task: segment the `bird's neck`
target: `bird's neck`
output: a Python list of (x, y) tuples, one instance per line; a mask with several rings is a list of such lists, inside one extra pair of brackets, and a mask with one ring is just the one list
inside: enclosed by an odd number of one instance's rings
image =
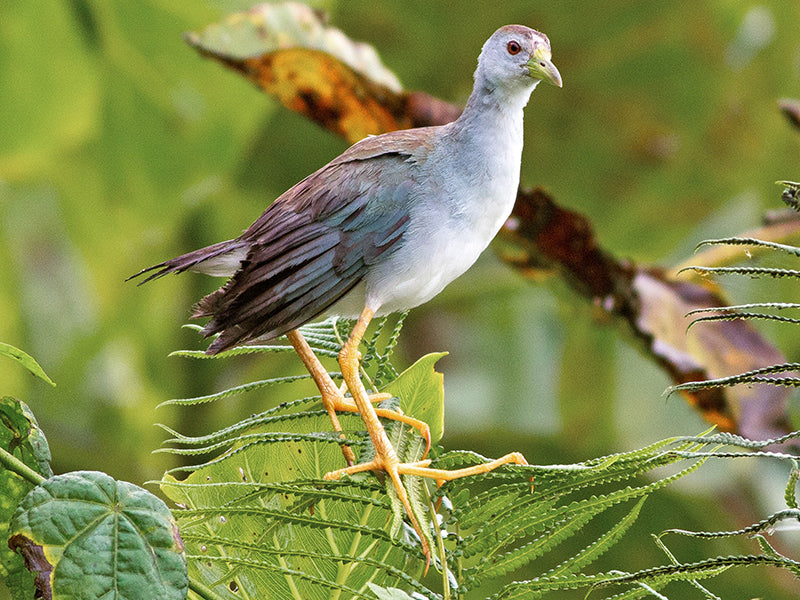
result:
[(512, 149), (521, 154), (523, 130), (523, 111), (535, 86), (535, 82), (528, 87), (510, 90), (491, 86), (478, 80), (463, 112), (455, 124), (465, 150), (474, 144), (477, 152), (503, 154), (505, 150)]

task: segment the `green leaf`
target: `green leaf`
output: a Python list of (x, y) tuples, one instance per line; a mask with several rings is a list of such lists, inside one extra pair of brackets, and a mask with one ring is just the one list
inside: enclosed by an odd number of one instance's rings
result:
[(796, 256), (800, 256), (800, 248), (784, 244), (751, 238), (744, 238), (734, 237), (736, 238), (712, 239), (703, 241), (697, 245), (696, 250), (705, 245), (729, 245), (733, 246), (740, 245), (746, 245), (778, 250), (792, 254)]
[[(23, 403), (11, 397), (5, 397), (0, 400), (0, 448), (43, 477), (51, 476), (49, 447), (46, 440), (29, 408)], [(15, 598), (26, 599), (33, 597), (34, 587), (33, 576), (25, 567), (22, 557), (9, 549), (3, 536), (0, 546), (0, 576), (5, 581)], [(6, 532), (12, 515), (23, 498), (35, 485), (18, 473), (7, 468), (0, 471), (0, 531)]]
[(443, 375), (435, 371), (434, 366), (437, 361), (447, 355), (446, 351), (424, 355), (382, 390), (401, 399), (401, 409), (406, 413), (425, 422), (430, 426), (431, 440), (432, 445), (438, 443), (443, 434), (444, 400)]
[(8, 357), (18, 362), (31, 373), (53, 386), (56, 385), (47, 375), (35, 359), (23, 351), (11, 345), (0, 342), (0, 355)]
[(183, 545), (170, 511), (162, 501), (142, 488), (126, 482), (119, 482), (100, 472), (80, 471), (52, 477), (33, 489), (24, 499), (11, 520), (9, 545), (22, 553), (31, 569), (36, 572), (36, 586), (46, 597), (80, 599), (108, 597), (119, 600), (149, 598), (182, 600), (186, 596), (188, 583)]
[[(53, 474), (50, 465), (51, 456), (48, 443), (31, 410), (25, 403), (14, 398), (6, 396), (0, 400), (0, 446), (19, 458), (28, 466), (44, 477), (49, 477)], [(5, 488), (0, 487), (0, 491)]]
[(790, 465), (792, 465), (788, 481), (785, 489), (784, 496), (785, 501), (788, 507), (798, 509), (797, 490), (797, 485), (800, 478), (800, 465), (796, 460), (792, 460)]
[(558, 576), (564, 574), (571, 574), (584, 566), (589, 564), (606, 551), (609, 547), (617, 542), (637, 519), (642, 506), (648, 497), (644, 496), (637, 502), (629, 513), (621, 520), (613, 525), (610, 529), (591, 544), (566, 560), (550, 571), (547, 575)]
[[(325, 473), (346, 465), (327, 413), (305, 402), (284, 405), (251, 419), (248, 429), (228, 428), (235, 436), (221, 454), (194, 468), (183, 481), (168, 474), (161, 481), (163, 493), (185, 508), (175, 512), (186, 547), (190, 576), (222, 598), (263, 597), (265, 589), (275, 598), (325, 599), (333, 597), (375, 599), (366, 584), (411, 588), (430, 597), (430, 593), (410, 574), (419, 573), (425, 565), (417, 543), (402, 535), (392, 536), (389, 531), (394, 515), (386, 490), (371, 473), (340, 481), (324, 481)], [(340, 420), (345, 432), (358, 431), (364, 426), (358, 415), (340, 414)], [(372, 447), (361, 443), (350, 443), (358, 456)], [(420, 438), (412, 431), (404, 432), (412, 444)]]

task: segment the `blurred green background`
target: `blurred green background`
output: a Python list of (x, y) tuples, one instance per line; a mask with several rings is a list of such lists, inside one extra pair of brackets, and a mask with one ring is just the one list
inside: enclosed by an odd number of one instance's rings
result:
[[(0, 393), (28, 401), (50, 440), (55, 472), (93, 468), (138, 483), (159, 477), (175, 458), (152, 453), (166, 435), (153, 424), (160, 421), (187, 434), (206, 432), (289, 398), (259, 393), (193, 409), (154, 408), (165, 399), (207, 394), (248, 380), (300, 371), (299, 361), (277, 356), (199, 362), (166, 356), (175, 349), (205, 347), (195, 332), (183, 329), (192, 303), (221, 283), (200, 275), (173, 276), (139, 289), (124, 278), (153, 263), (238, 234), (282, 191), (344, 150), (346, 143), (282, 108), (236, 74), (198, 56), (180, 37), (252, 4), (244, 1), (117, 0), (5, 1), (0, 5), (0, 339), (33, 354), (59, 386), (50, 388), (9, 361), (0, 361)], [(480, 46), (497, 27), (517, 21), (548, 33), (565, 88), (539, 87), (527, 110), (522, 183), (545, 186), (560, 203), (588, 215), (606, 249), (635, 261), (668, 265), (687, 258), (701, 238), (732, 235), (757, 225), (764, 210), (780, 207), (778, 179), (797, 179), (798, 137), (776, 109), (780, 96), (800, 96), (800, 4), (779, 0), (754, 3), (726, 0), (691, 3), (675, 0), (583, 2), (456, 2), (343, 0), (317, 3), (348, 36), (371, 43), (408, 89), (420, 89), (456, 103), (467, 99)], [(536, 463), (563, 463), (640, 446), (667, 436), (698, 434), (706, 425), (677, 397), (661, 398), (669, 380), (609, 324), (597, 323), (589, 306), (556, 280), (536, 286), (514, 274), (488, 252), (469, 273), (409, 317), (396, 361), (401, 368), (428, 351), (449, 350), (442, 362), (447, 398), (444, 446), (498, 455), (517, 448)], [(601, 567), (633, 569), (666, 562), (647, 535), (671, 527), (723, 529), (753, 522), (780, 508), (786, 472), (763, 464), (712, 465), (646, 506), (634, 536)], [(791, 597), (788, 579), (766, 569), (755, 578), (743, 571), (725, 576), (717, 590), (736, 589), (736, 597)], [(738, 543), (675, 541), (680, 559), (758, 549)], [(764, 328), (791, 360), (800, 360), (800, 336), (789, 328)], [(734, 279), (728, 289), (736, 301), (752, 300), (766, 288)], [(797, 285), (768, 286), (769, 293), (797, 297)], [(778, 541), (797, 551), (797, 534)], [(295, 397), (311, 392), (298, 384)]]

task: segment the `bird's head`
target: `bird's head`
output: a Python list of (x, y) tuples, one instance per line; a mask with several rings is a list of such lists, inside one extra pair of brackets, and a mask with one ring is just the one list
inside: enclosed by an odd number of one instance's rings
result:
[(562, 88), (562, 81), (559, 71), (551, 61), (551, 51), (549, 39), (542, 33), (521, 25), (507, 25), (497, 30), (484, 45), (480, 56), (477, 77), (479, 73), (487, 80), (502, 87), (522, 85), (527, 87), (540, 81), (544, 81)]

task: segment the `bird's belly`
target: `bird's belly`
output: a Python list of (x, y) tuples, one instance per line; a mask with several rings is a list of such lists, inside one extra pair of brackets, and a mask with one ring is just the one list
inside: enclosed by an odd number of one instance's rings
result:
[(375, 267), (366, 277), (364, 302), (379, 315), (411, 309), (430, 300), (439, 293), (449, 284), (472, 266), (491, 239), (481, 239), (456, 231), (446, 232), (441, 230), (435, 235), (425, 238), (421, 244), (409, 243), (397, 251), (385, 262)]

